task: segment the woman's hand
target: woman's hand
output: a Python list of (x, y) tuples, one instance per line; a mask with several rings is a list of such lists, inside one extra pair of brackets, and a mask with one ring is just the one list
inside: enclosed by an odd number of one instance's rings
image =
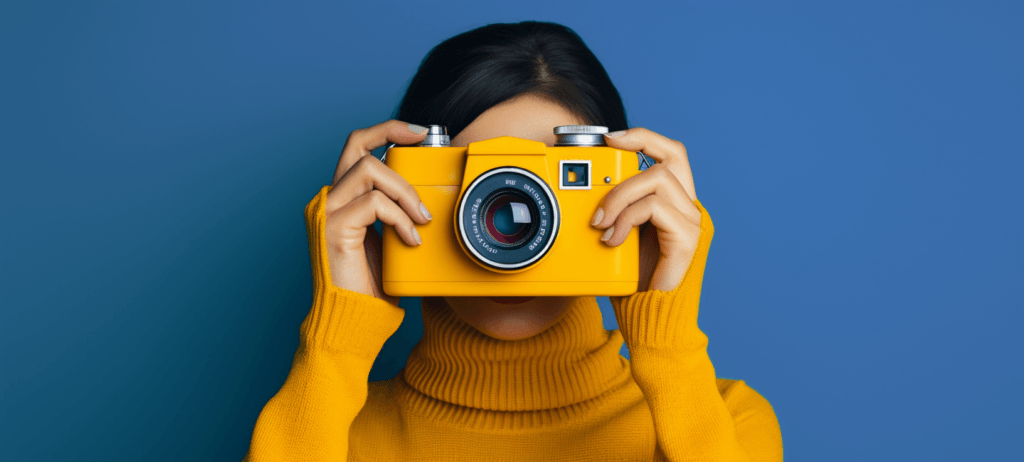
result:
[(432, 217), (421, 201), (414, 187), (372, 155), (370, 151), (388, 143), (413, 144), (424, 140), (426, 127), (390, 120), (371, 127), (353, 131), (349, 136), (343, 149), (325, 205), (326, 219), (325, 232), (332, 284), (338, 287), (373, 296), (397, 305), (398, 297), (390, 297), (383, 293), (381, 274), (381, 237), (371, 225), (377, 220), (393, 226), (402, 240), (411, 247), (422, 243), (414, 224), (426, 224)]
[(642, 225), (640, 239), (640, 273), (639, 290), (653, 290), (670, 291), (678, 285), (685, 274), (696, 249), (700, 228), (701, 213), (693, 202), (696, 198), (694, 184), (685, 146), (681, 143), (643, 128), (632, 129), (606, 134), (606, 142), (611, 147), (631, 151), (641, 151), (658, 161), (655, 165), (615, 186), (603, 199), (593, 218), (592, 226), (606, 230), (601, 239), (609, 246), (617, 246), (624, 242), (632, 228), (648, 222), (654, 227)]

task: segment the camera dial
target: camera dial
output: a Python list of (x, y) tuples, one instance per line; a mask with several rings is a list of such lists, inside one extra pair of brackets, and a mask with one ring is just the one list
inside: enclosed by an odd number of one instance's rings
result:
[(556, 136), (556, 141), (555, 146), (606, 146), (603, 134), (608, 133), (608, 128), (603, 126), (585, 125), (565, 125), (554, 127), (554, 133)]

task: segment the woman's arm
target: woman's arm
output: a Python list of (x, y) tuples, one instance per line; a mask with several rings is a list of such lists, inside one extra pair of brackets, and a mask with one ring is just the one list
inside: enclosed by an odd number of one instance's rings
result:
[(314, 283), (314, 303), (300, 330), (300, 344), (289, 375), (281, 389), (267, 404), (258, 418), (246, 460), (343, 460), (347, 459), (349, 428), (366, 401), (370, 368), (384, 343), (400, 326), (405, 311), (397, 306), (398, 298), (385, 295), (381, 285), (380, 237), (371, 226), (377, 219), (392, 226), (407, 245), (419, 245), (420, 239), (414, 225), (429, 223), (431, 216), (412, 186), (371, 155), (371, 151), (387, 143), (412, 144), (423, 140), (427, 128), (394, 120), (351, 132), (339, 159), (331, 186), (325, 186), (307, 206), (305, 213)]
[(641, 228), (639, 292), (626, 298), (613, 297), (612, 302), (621, 332), (630, 351), (632, 372), (649, 405), (655, 425), (658, 457), (663, 460), (694, 460), (779, 461), (782, 457), (781, 435), (773, 410), (765, 399), (741, 382), (718, 381), (706, 350), (707, 338), (697, 326), (697, 314), (704, 268), (714, 229), (710, 216), (698, 200), (686, 148), (682, 143), (641, 127), (605, 134), (608, 145), (619, 149), (644, 152), (657, 160), (657, 164), (617, 185), (604, 198), (594, 217), (593, 226), (606, 231), (602, 238), (609, 246), (621, 245), (634, 227), (647, 223), (651, 225)]
[(300, 328), (300, 343), (284, 385), (262, 410), (256, 423), (246, 461), (342, 461), (347, 459), (349, 427), (366, 401), (370, 368), (384, 343), (400, 327), (405, 310), (376, 297), (336, 287), (332, 284), (326, 248), (325, 229), (325, 201), (330, 187), (325, 186), (307, 206), (305, 211), (314, 283), (314, 300), (310, 311)]
[(629, 297), (612, 299), (613, 307), (630, 354), (632, 373), (648, 402), (655, 425), (657, 444), (656, 454), (661, 460), (678, 461), (782, 461), (782, 447), (780, 429), (771, 405), (764, 398), (741, 381), (718, 381), (706, 349), (708, 337), (697, 327), (698, 307), (704, 269), (714, 229), (711, 219), (699, 201), (693, 200), (701, 216), (696, 250), (681, 282), (671, 291), (651, 290), (639, 292)]

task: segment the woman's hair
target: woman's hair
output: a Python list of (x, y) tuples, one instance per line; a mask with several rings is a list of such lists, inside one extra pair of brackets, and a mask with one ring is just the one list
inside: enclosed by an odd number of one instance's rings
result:
[(487, 109), (520, 95), (531, 94), (545, 97), (561, 105), (589, 124), (607, 126), (611, 132), (628, 128), (624, 107), (620, 96), (600, 62), (577, 34), (567, 27), (555, 23), (527, 21), (513, 24), (492, 24), (459, 34), (435, 46), (424, 59), (412, 80), (398, 110), (397, 119), (422, 125), (435, 124), (447, 126), (449, 134), (454, 137)]

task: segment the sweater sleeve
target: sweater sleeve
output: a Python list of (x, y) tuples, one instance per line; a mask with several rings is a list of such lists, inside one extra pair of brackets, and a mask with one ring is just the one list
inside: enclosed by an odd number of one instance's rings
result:
[(300, 342), (289, 373), (282, 387), (263, 408), (256, 422), (245, 461), (341, 461), (347, 459), (349, 428), (367, 399), (369, 373), (374, 360), (388, 338), (396, 332), (404, 316), (404, 310), (374, 297), (336, 287), (332, 284), (324, 234), (326, 220), (324, 202), (330, 186), (324, 186), (305, 208), (305, 213), (314, 285), (314, 296), (311, 310), (300, 327)]
[(647, 400), (654, 422), (657, 441), (656, 455), (660, 461), (782, 461), (781, 432), (774, 412), (769, 402), (742, 381), (717, 380), (713, 365), (707, 353), (707, 337), (697, 326), (698, 307), (704, 269), (714, 229), (710, 216), (701, 204), (694, 200), (701, 216), (698, 244), (689, 267), (680, 284), (671, 291), (648, 290), (625, 297), (612, 299), (614, 311), (629, 351), (632, 374)]

